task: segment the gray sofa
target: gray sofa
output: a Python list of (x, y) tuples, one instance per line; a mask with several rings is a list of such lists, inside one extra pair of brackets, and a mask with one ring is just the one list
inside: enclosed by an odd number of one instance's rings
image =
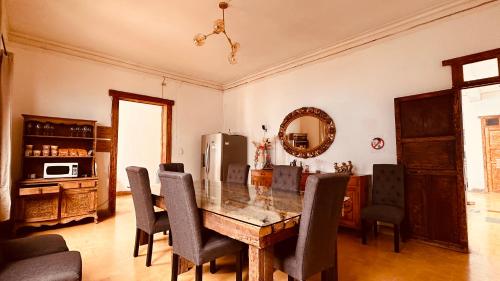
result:
[(72, 281), (81, 280), (82, 272), (82, 260), (79, 252), (75, 251), (69, 251), (65, 241), (61, 235), (42, 235), (3, 241), (0, 244), (0, 281), (20, 280), (21, 281), (33, 280), (42, 281)]

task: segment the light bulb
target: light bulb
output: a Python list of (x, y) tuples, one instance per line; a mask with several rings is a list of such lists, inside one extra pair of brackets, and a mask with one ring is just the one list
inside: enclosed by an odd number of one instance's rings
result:
[(228, 57), (228, 60), (230, 64), (236, 64), (237, 62), (237, 60), (234, 52), (231, 52)]
[(198, 46), (203, 46), (205, 42), (206, 38), (206, 35), (199, 33), (195, 35), (193, 39), (195, 45)]
[(215, 34), (220, 34), (220, 33), (225, 31), (225, 27), (224, 20), (220, 19), (214, 20), (213, 31)]

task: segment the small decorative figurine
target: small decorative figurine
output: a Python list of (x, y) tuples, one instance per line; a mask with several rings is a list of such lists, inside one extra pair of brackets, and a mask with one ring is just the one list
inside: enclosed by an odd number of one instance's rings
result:
[(348, 163), (342, 162), (342, 163), (340, 166), (338, 163), (334, 163), (335, 174), (336, 173), (338, 173), (350, 175), (354, 174), (352, 172), (353, 166), (351, 161), (348, 161)]
[(297, 165), (297, 161), (295, 158), (294, 160), (290, 162), (290, 166), (296, 167)]

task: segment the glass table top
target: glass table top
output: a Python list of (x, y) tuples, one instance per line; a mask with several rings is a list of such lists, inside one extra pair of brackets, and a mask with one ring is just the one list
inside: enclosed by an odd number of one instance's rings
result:
[[(220, 182), (199, 181), (194, 183), (197, 203), (198, 207), (204, 210), (257, 226), (262, 227), (285, 221), (292, 218), (300, 216), (302, 209), (303, 194), (277, 190), (272, 190), (271, 188), (251, 185), (245, 185)], [(159, 186), (152, 186), (152, 190), (153, 194), (165, 194)]]

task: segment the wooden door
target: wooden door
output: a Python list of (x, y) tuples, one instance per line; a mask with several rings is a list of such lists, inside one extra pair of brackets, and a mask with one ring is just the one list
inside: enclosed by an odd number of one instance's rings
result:
[(466, 207), (463, 168), (463, 147), (461, 101), (461, 95), (456, 90), (447, 90), (399, 98), (395, 99), (395, 111), (397, 138), (397, 153), (398, 163), (405, 164), (406, 216), (403, 230), (405, 235), (462, 251), (467, 251)]
[(486, 183), (488, 187), (488, 191), (493, 192), (500, 192), (500, 115), (495, 116), (489, 116), (481, 117), (482, 130), (483, 134), (483, 149), (484, 157), (485, 177)]

